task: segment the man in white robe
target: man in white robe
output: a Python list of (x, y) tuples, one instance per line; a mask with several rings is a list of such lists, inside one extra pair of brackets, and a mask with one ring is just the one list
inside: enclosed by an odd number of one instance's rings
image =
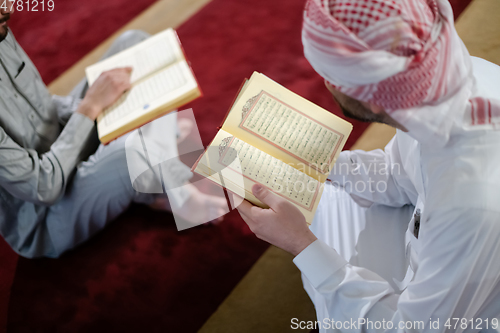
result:
[(487, 332), (499, 329), (500, 303), (500, 117), (500, 67), (481, 59), (471, 57), (454, 29), (452, 10), (447, 0), (418, 0), (396, 1), (370, 0), (308, 0), (304, 17), (303, 40), (305, 55), (316, 71), (327, 81), (326, 85), (346, 115), (365, 120), (383, 122), (398, 128), (396, 135), (384, 150), (342, 152), (331, 175), (310, 230), (298, 210), (263, 187), (254, 186), (253, 193), (271, 209), (262, 209), (245, 202), (239, 208), (240, 214), (257, 236), (295, 255), (294, 262), (303, 274), (304, 287), (316, 306), (319, 332)]

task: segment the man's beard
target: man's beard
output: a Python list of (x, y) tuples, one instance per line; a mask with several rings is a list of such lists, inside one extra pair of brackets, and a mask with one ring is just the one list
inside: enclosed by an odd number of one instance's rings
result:
[(375, 122), (387, 124), (385, 117), (381, 114), (377, 114), (373, 112), (358, 101), (354, 99), (350, 98), (344, 103), (347, 105), (343, 105), (340, 103), (338, 103), (344, 115), (349, 118), (364, 122)]
[(352, 119), (364, 122), (375, 122), (387, 124), (387, 123), (382, 115), (371, 113), (366, 113), (361, 114), (357, 112), (356, 114), (341, 106), (340, 108), (345, 116)]
[(8, 28), (5, 26), (1, 28), (0, 29), (0, 42), (2, 42), (7, 36), (8, 32)]
[[(7, 35), (9, 30), (7, 25), (3, 25), (5, 26), (0, 27), (0, 42), (4, 40), (5, 39)], [(10, 18), (10, 14), (8, 14), (1, 19), (0, 20), (0, 24), (1, 24), (9, 20)]]

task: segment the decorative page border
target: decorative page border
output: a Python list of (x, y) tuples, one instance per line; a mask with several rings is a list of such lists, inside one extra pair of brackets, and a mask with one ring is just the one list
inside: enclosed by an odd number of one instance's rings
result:
[(294, 154), (283, 148), (263, 137), (257, 133), (243, 126), (243, 124), (249, 116), (254, 109), (257, 102), (264, 95), (266, 95), (298, 113), (314, 122), (320, 126), (325, 128), (339, 135), (339, 139), (334, 149), (332, 154), (329, 159), (325, 167), (328, 168), (333, 160), (344, 138), (343, 134), (327, 126), (298, 110), (285, 103), (279, 99), (275, 97), (269, 93), (262, 90), (259, 94), (249, 99), (246, 103), (242, 109), (242, 119), (238, 127), (258, 137), (262, 140), (272, 145), (282, 151), (292, 156), (307, 165), (311, 168), (325, 175), (329, 170), (321, 170), (314, 165), (311, 164), (302, 158)]

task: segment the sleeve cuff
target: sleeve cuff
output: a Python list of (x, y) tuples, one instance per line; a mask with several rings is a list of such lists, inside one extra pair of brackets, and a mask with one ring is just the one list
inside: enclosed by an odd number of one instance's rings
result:
[(317, 288), (324, 282), (348, 263), (345, 259), (340, 256), (335, 250), (319, 240), (316, 240), (306, 248), (293, 259), (294, 264), (298, 267), (301, 272), (305, 274), (308, 280), (310, 281), (314, 288)]
[(64, 96), (52, 95), (52, 101), (57, 111), (58, 116), (59, 120), (62, 125), (66, 125), (70, 118), (75, 112), (82, 99), (71, 96)]
[(329, 175), (328, 179), (334, 184), (338, 185), (343, 186), (346, 178), (351, 172), (346, 173), (346, 169), (350, 171), (352, 169), (351, 165), (350, 156), (350, 151), (346, 150), (340, 153)]

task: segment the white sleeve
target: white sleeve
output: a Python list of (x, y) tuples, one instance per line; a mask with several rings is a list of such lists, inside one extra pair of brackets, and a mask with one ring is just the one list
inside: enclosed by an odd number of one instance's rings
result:
[(340, 186), (353, 197), (353, 199), (362, 206), (369, 206), (373, 203), (381, 204), (394, 207), (401, 207), (407, 204), (414, 204), (416, 199), (416, 194), (405, 172), (399, 151), (397, 136), (395, 136), (387, 145), (384, 150), (379, 149), (366, 152), (361, 150), (347, 151), (341, 152), (329, 176), (330, 180), (334, 186)]
[[(294, 262), (320, 294), (324, 296), (328, 311), (329, 318), (317, 318), (324, 323), (333, 319), (347, 325), (349, 329), (341, 330), (353, 332), (462, 332), (463, 321), (468, 321), (469, 331), (479, 331), (479, 329), (470, 330), (471, 326), (478, 328), (480, 318), (484, 329), (487, 318), (490, 322), (500, 314), (500, 241), (500, 213), (474, 209), (459, 209), (452, 211), (435, 211), (420, 230), (421, 249), (419, 255), (419, 265), (413, 280), (401, 295), (396, 294), (387, 282), (376, 274), (366, 269), (350, 265), (338, 255), (336, 251), (317, 240), (295, 258)], [(452, 318), (459, 318), (462, 322), (458, 322)]]

